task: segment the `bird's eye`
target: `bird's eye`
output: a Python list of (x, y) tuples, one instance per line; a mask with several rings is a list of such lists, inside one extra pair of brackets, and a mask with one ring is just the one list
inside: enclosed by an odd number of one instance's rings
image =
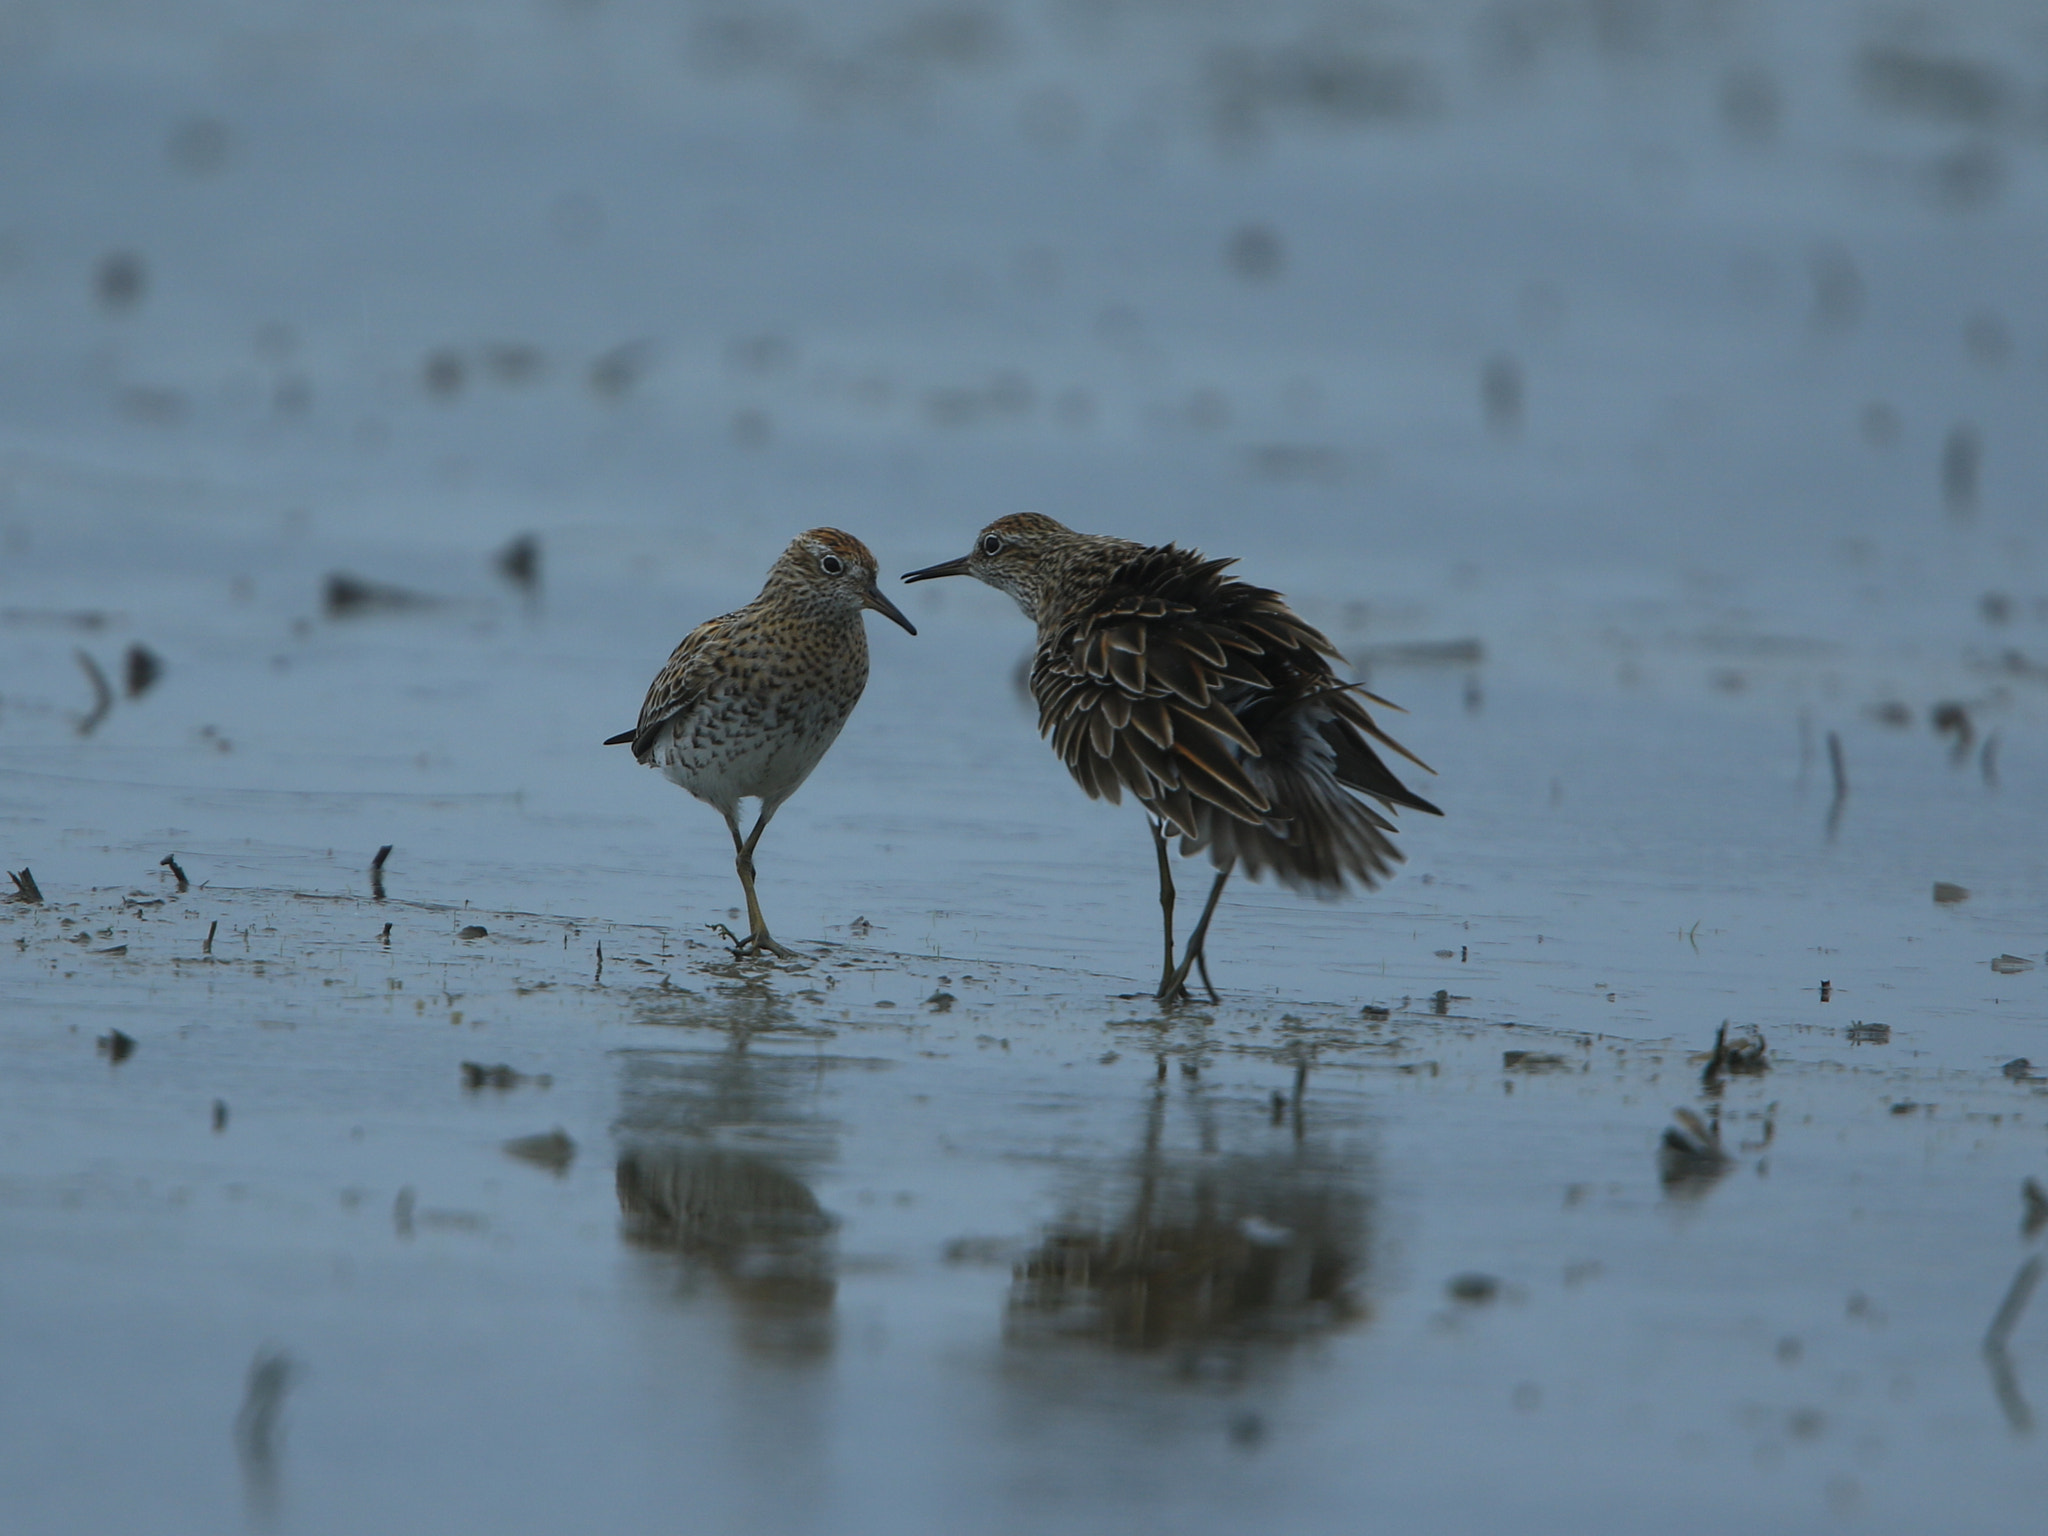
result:
[(828, 576), (836, 576), (842, 573), (845, 567), (843, 561), (835, 555), (827, 553), (821, 556), (820, 563), (821, 570)]
[(984, 536), (981, 542), (982, 552), (987, 556), (993, 557), (1000, 554), (1004, 546), (1004, 541), (1000, 536), (990, 532)]

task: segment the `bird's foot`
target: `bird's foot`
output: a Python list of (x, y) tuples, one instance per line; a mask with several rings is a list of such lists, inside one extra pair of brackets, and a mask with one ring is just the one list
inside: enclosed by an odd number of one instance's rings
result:
[(733, 952), (736, 959), (769, 954), (784, 960), (796, 960), (802, 958), (797, 953), (779, 944), (765, 929), (751, 934), (745, 939), (733, 942)]
[(1210, 1004), (1214, 1005), (1219, 1002), (1219, 997), (1210, 979), (1203, 950), (1197, 949), (1183, 958), (1180, 963), (1163, 974), (1156, 997), (1159, 1002), (1169, 1007), (1192, 1002), (1193, 998), (1187, 985), (1190, 972), (1198, 969)]

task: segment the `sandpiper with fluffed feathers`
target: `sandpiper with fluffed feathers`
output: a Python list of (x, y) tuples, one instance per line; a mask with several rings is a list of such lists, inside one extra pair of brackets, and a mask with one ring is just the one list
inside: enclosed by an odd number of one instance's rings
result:
[[(1205, 558), (1199, 551), (1079, 533), (1042, 514), (1013, 514), (988, 524), (965, 556), (906, 574), (906, 582), (969, 575), (1010, 595), (1038, 629), (1030, 679), (1043, 734), (1088, 795), (1115, 803), (1128, 791), (1149, 815), (1158, 863), (1166, 943), (1158, 999), (1179, 1002), (1195, 966), (1213, 1001), (1205, 953), (1207, 931), (1228, 878), (1239, 867), (1255, 880), (1269, 872), (1288, 887), (1329, 896), (1377, 886), (1401, 859), (1386, 811), (1443, 812), (1403, 784), (1380, 755), (1381, 747), (1433, 772), (1378, 725), (1367, 706), (1398, 707), (1335, 675), (1338, 650), (1277, 593), (1224, 574), (1235, 560)], [(1177, 962), (1169, 839), (1178, 837), (1183, 855), (1205, 855), (1217, 871), (1202, 914)]]

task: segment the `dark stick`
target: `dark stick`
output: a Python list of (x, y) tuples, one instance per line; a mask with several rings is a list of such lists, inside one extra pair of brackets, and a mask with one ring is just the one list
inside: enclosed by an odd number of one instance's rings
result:
[(1835, 836), (1849, 791), (1842, 746), (1838, 733), (1830, 731), (1826, 737), (1833, 782), (1833, 795), (1827, 822), (1827, 835), (1831, 839)]
[(44, 899), (30, 869), (25, 867), (19, 871), (9, 871), (9, 875), (15, 886), (15, 899), (31, 904), (41, 904)]
[(210, 956), (219, 921), (215, 919), (210, 924), (208, 933), (202, 947), (202, 954)]
[(370, 869), (373, 899), (380, 902), (386, 899), (382, 873), (386, 861), (392, 850), (393, 845), (382, 845), (374, 857)]
[(114, 695), (102, 670), (88, 652), (81, 648), (75, 650), (75, 656), (93, 686), (95, 698), (93, 709), (78, 721), (77, 732), (80, 737), (90, 736), (105, 719), (114, 702)]
[(166, 855), (160, 862), (160, 866), (169, 869), (177, 881), (177, 889), (181, 894), (189, 889), (189, 881), (174, 855)]

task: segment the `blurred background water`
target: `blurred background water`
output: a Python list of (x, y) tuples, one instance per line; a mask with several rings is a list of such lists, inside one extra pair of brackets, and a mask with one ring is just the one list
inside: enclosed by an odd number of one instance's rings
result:
[[(7, 908), (0, 1229), (6, 1230), (0, 1510), (13, 1530), (508, 1529), (690, 1517), (719, 1530), (1326, 1529), (1380, 1506), (1409, 1528), (1718, 1526), (2010, 1529), (2043, 1491), (2024, 1368), (2046, 1371), (2038, 1316), (1988, 1379), (1976, 1345), (2013, 1268), (2012, 1191), (2040, 1168), (2045, 790), (2048, 29), (2037, 7), (1651, 0), (638, 4), (617, 0), (164, 6), (3, 0), (0, 34), (0, 830), (48, 899)], [(825, 944), (811, 974), (729, 975), (706, 931), (736, 897), (717, 818), (595, 743), (630, 722), (658, 661), (692, 624), (744, 601), (795, 530), (844, 526), (899, 572), (959, 554), (982, 522), (1021, 509), (1136, 539), (1197, 544), (1289, 595), (1408, 716), (1446, 822), (1403, 828), (1410, 866), (1387, 892), (1331, 906), (1239, 886), (1211, 945), (1225, 1006), (1192, 1026), (1127, 999), (1155, 953), (1150, 856), (1135, 814), (1089, 805), (1040, 743), (1014, 680), (1029, 630), (1003, 598), (961, 582), (901, 594), (922, 635), (877, 629), (868, 700), (762, 845), (763, 904), (784, 941)], [(1774, 1181), (1719, 1188), (1657, 1160), (1673, 1102), (1720, 1120), (1689, 1059), (1728, 1015), (1763, 1028), (1782, 1065), (1727, 1106), (1726, 1158)], [(552, 1183), (497, 1148), (555, 1120), (583, 1153)], [(464, 1054), (549, 1073), (552, 1098), (460, 1089)], [(1754, 1148), (1805, 1124), (1807, 1179)], [(133, 1063), (93, 1058), (107, 1028), (143, 1038)]]

